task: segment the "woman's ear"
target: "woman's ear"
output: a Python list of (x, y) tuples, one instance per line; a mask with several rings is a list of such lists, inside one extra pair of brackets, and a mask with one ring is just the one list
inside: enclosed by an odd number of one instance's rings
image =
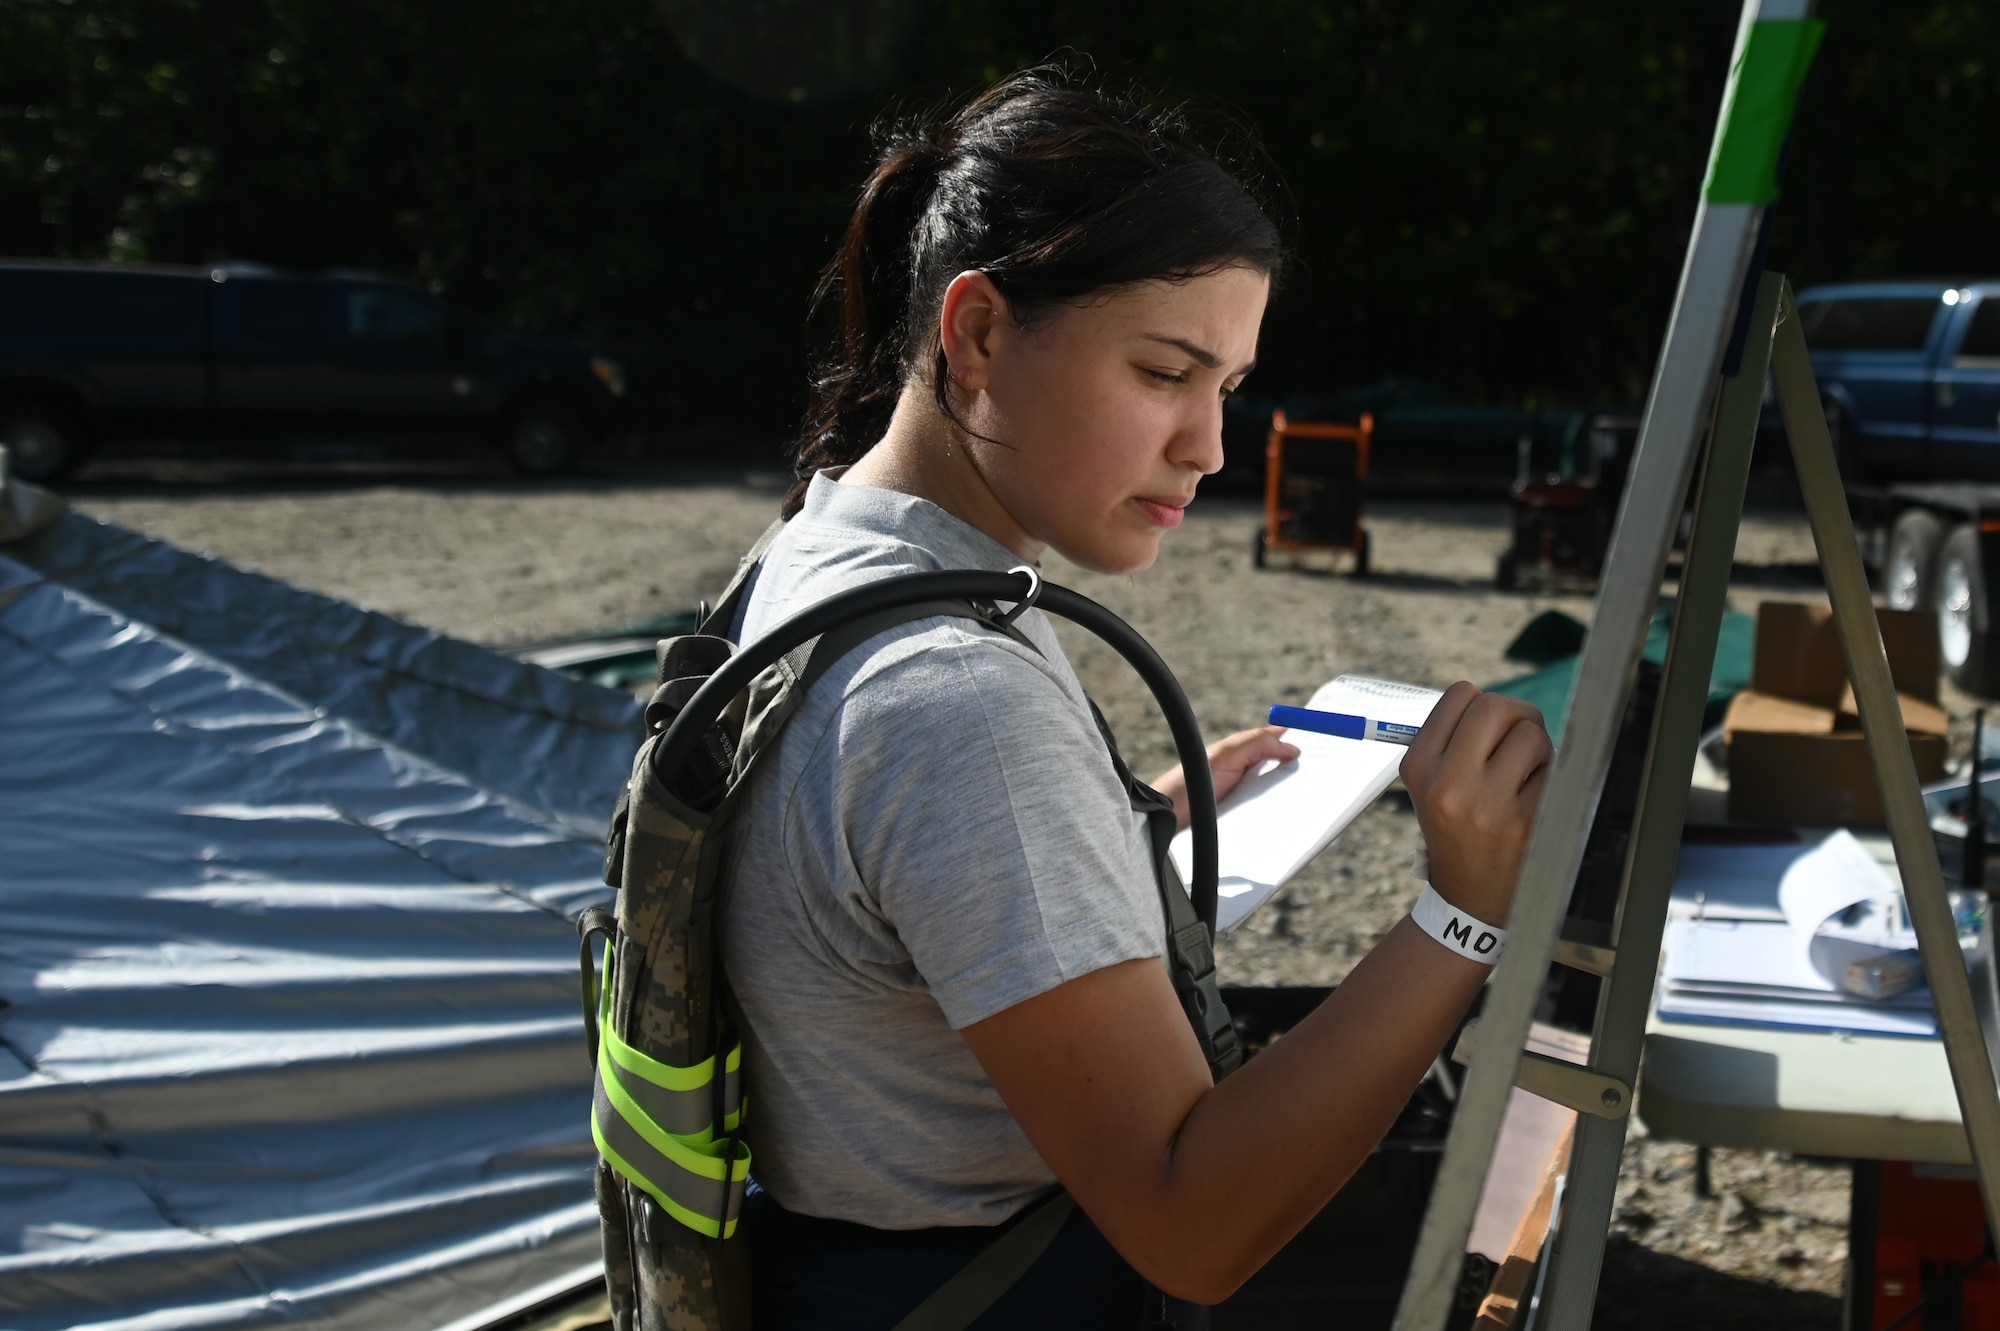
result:
[(995, 333), (1007, 326), (1012, 316), (1005, 298), (985, 273), (970, 269), (953, 278), (944, 295), (940, 315), (939, 339), (953, 383), (970, 393), (984, 390), (991, 382), (991, 363), (995, 348)]

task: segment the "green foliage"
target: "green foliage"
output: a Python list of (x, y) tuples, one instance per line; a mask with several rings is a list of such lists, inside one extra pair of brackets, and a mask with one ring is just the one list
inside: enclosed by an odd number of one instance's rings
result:
[(1929, 275), (1991, 276), (2000, 271), (2000, 173), (1994, 169), (1994, 144), (2000, 136), (2000, 105), (1991, 78), (2000, 67), (2000, 17), (1989, 6), (1972, 2), (1891, 4), (1859, 0), (1828, 0), (1821, 13), (1830, 27), (1815, 71), (1802, 95), (1792, 168), (1776, 243), (1780, 253), (1811, 255), (1811, 271), (1801, 262), (1798, 274), (1811, 278)]
[[(304, 267), (350, 265), (409, 275), (485, 321), (618, 340), (649, 365), (662, 418), (784, 425), (801, 405), (808, 301), (868, 162), (867, 122), (885, 108), (929, 106), (1057, 50), (1088, 51), (1105, 75), (1223, 108), (1262, 135), (1278, 187), (1296, 213), (1302, 269), (1272, 313), (1256, 393), (1319, 393), (1388, 376), (1428, 380), (1469, 396), (1520, 402), (1633, 400), (1642, 395), (1672, 294), (1714, 123), (1738, 7), (1724, 0), (1655, 5), (1447, 0), (1161, 0), (1143, 7), (1042, 0), (848, 0), (857, 49), (879, 58), (897, 13), (915, 16), (887, 85), (833, 102), (748, 94), (740, 42), (727, 82), (694, 64), (649, 0), (0, 0), (0, 252), (179, 261), (235, 256)], [(2000, 185), (1990, 167), (2000, 26), (1983, 5), (1827, 0), (1828, 36), (1806, 94), (1772, 261), (1802, 282), (1893, 273), (2000, 270)], [(782, 23), (793, 0), (743, 0), (756, 22)]]

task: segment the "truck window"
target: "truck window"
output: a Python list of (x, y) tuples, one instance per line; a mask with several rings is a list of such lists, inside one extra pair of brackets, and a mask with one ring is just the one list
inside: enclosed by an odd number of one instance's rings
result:
[(2000, 295), (1988, 295), (1981, 300), (1975, 311), (1958, 354), (1961, 360), (2000, 361)]
[(199, 342), (205, 283), (197, 279), (148, 274), (50, 269), (0, 271), (0, 303), (6, 310), (7, 334), (18, 336), (114, 338), (195, 346)]
[(1800, 305), (1801, 325), (1810, 348), (1824, 350), (1923, 351), (1934, 316), (1942, 306), (1935, 297), (1868, 297), (1828, 299)]
[(319, 342), (326, 338), (324, 289), (319, 283), (251, 279), (242, 281), (237, 294), (237, 334), (246, 341), (294, 344)]
[(442, 340), (443, 314), (437, 306), (414, 293), (388, 288), (350, 288), (346, 293), (346, 327), (348, 336), (355, 341), (408, 347), (431, 346)]

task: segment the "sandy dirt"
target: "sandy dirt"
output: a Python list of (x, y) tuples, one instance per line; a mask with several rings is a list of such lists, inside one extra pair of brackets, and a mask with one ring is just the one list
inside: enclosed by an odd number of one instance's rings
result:
[[(782, 482), (776, 474), (714, 469), (554, 484), (428, 479), (384, 483), (272, 479), (216, 485), (117, 480), (74, 486), (70, 496), (82, 510), (335, 596), (483, 643), (502, 645), (553, 639), (684, 609), (720, 588), (739, 555), (774, 514)], [(1211, 737), (1257, 723), (1269, 703), (1303, 701), (1321, 682), (1346, 671), (1440, 685), (1462, 678), (1485, 684), (1524, 672), (1503, 650), (1527, 620), (1548, 607), (1588, 619), (1587, 595), (1494, 592), (1493, 561), (1507, 540), (1505, 508), (1497, 501), (1379, 500), (1370, 507), (1376, 570), (1372, 577), (1252, 566), (1255, 504), (1228, 497), (1198, 501), (1156, 568), (1139, 577), (1100, 577), (1051, 560), (1050, 576), (1111, 606), (1149, 637), (1179, 676)], [(1717, 1149), (1707, 1197), (1696, 1192), (1694, 1148), (1639, 1136), (1628, 1145), (1598, 1322), (1605, 1327), (1836, 1325), (1845, 1250), (1848, 1172), (1844, 1164)], [(1226, 983), (1336, 983), (1407, 908), (1421, 884), (1408, 869), (1419, 835), (1406, 799), (1392, 792), (1220, 949)], [(1810, 533), (1795, 512), (1753, 513), (1739, 541), (1735, 607), (1750, 611), (1762, 595), (1815, 598)], [(1141, 685), (1109, 650), (1074, 632), (1065, 636), (1077, 665), (1142, 774), (1168, 765), (1172, 752)]]

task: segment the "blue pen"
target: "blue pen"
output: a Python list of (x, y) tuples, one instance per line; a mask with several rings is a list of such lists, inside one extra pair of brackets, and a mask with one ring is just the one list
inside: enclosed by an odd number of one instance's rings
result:
[(1420, 734), (1420, 726), (1373, 720), (1356, 715), (1273, 704), (1269, 713), (1269, 724), (1356, 740), (1369, 740), (1406, 746)]

